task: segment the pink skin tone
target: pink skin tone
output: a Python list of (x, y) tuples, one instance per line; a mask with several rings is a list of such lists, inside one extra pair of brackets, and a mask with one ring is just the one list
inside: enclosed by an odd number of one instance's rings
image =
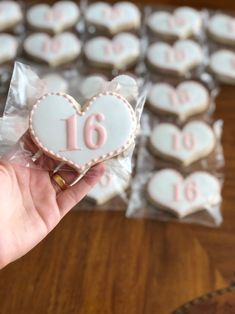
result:
[[(47, 235), (60, 221), (91, 189), (99, 180), (104, 172), (104, 164), (101, 163), (91, 168), (81, 180), (73, 186), (62, 192), (58, 186), (51, 178), (48, 170), (42, 170), (41, 166), (52, 169), (51, 166), (55, 166), (59, 163), (44, 155), (38, 159), (36, 165), (32, 161), (32, 167), (25, 167), (16, 163), (11, 163), (7, 160), (0, 160), (0, 182), (3, 183), (0, 190), (0, 223), (0, 269), (29, 252), (36, 245), (47, 236)], [(60, 174), (68, 184), (74, 181), (77, 176), (76, 172), (70, 167), (69, 171), (63, 171)], [(26, 148), (34, 153), (38, 150), (27, 133), (23, 139)]]

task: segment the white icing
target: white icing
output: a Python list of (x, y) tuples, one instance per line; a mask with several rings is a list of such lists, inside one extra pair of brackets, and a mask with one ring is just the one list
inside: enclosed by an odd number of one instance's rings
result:
[[(179, 161), (185, 165), (188, 165), (197, 160), (208, 155), (215, 147), (215, 137), (213, 132), (211, 128), (205, 123), (201, 121), (193, 121), (186, 124), (182, 130), (172, 124), (168, 123), (162, 123), (155, 127), (151, 135), (150, 140), (152, 147), (159, 153), (172, 158)], [(192, 140), (191, 135), (193, 138)]]
[(4, 33), (0, 34), (0, 64), (1, 64), (8, 61), (14, 60), (15, 56), (16, 57), (18, 46), (18, 42), (14, 36), (7, 34)]
[(122, 68), (131, 64), (139, 57), (140, 53), (140, 43), (139, 39), (135, 36), (129, 33), (120, 33), (111, 40), (105, 37), (101, 36), (91, 39), (86, 43), (84, 51), (87, 58), (89, 61), (105, 66), (110, 66), (118, 69)]
[[(128, 148), (133, 141), (136, 131), (136, 116), (130, 104), (123, 98), (119, 95), (112, 93), (103, 93), (91, 99), (86, 110), (80, 113), (74, 108), (79, 106), (72, 97), (65, 94), (49, 94), (39, 100), (32, 110), (30, 122), (30, 131), (37, 145), (42, 148), (44, 152), (57, 159), (62, 160), (79, 170), (83, 170), (102, 160), (107, 159), (119, 154)], [(100, 113), (104, 116), (104, 120), (94, 122), (94, 125), (103, 127), (108, 137), (101, 146), (95, 149), (88, 148), (85, 142), (84, 136), (85, 132), (85, 124), (89, 116)], [(77, 123), (77, 149), (71, 150), (67, 150), (67, 125), (65, 120), (75, 115)], [(94, 141), (97, 141), (98, 133), (94, 130), (90, 130)], [(119, 132), (120, 126), (121, 120), (122, 132)]]
[(115, 173), (109, 169), (107, 169), (104, 174), (99, 181), (92, 189), (87, 195), (90, 199), (94, 200), (97, 204), (101, 205), (110, 200), (117, 195), (123, 192), (128, 187), (129, 183), (129, 179), (119, 176)]
[(118, 84), (117, 93), (121, 95), (129, 101), (135, 100), (138, 96), (139, 90), (138, 92), (138, 88), (137, 81), (132, 77), (131, 76), (122, 74), (123, 75), (116, 76), (111, 82), (111, 83), (114, 82)]
[(203, 112), (208, 106), (209, 101), (209, 97), (207, 89), (201, 84), (195, 81), (187, 81), (180, 84), (176, 88), (166, 83), (158, 83), (152, 86), (149, 92), (148, 97), (148, 101), (153, 108), (177, 115), (180, 120), (183, 121), (193, 114)]
[(152, 14), (148, 19), (148, 25), (152, 31), (162, 35), (174, 36), (180, 38), (186, 38), (193, 34), (198, 34), (201, 28), (202, 24), (200, 13), (196, 10), (192, 8), (188, 7), (182, 7), (175, 10), (173, 14), (163, 11), (159, 11)]
[(42, 79), (45, 83), (46, 84), (46, 88), (47, 92), (54, 92), (54, 93), (58, 92), (62, 92), (66, 93), (68, 90), (68, 84), (66, 80), (61, 76), (59, 74), (51, 73), (53, 74), (48, 74), (43, 77), (42, 78)]
[(89, 6), (86, 12), (85, 18), (88, 23), (103, 27), (113, 34), (117, 33), (118, 31), (122, 31), (139, 27), (141, 22), (141, 15), (139, 10), (137, 6), (130, 2), (123, 2), (125, 1), (115, 4), (112, 6), (104, 2), (97, 2)]
[(36, 28), (43, 30), (49, 30), (55, 33), (61, 32), (67, 28), (72, 27), (77, 21), (79, 17), (79, 11), (78, 7), (74, 2), (70, 1), (60, 1), (51, 6), (47, 4), (38, 4), (33, 6), (28, 10), (27, 15), (27, 20), (30, 25)]
[(73, 33), (65, 32), (52, 37), (44, 33), (35, 33), (27, 37), (24, 43), (24, 48), (27, 53), (33, 57), (34, 57), (48, 63), (49, 65), (54, 66), (65, 63), (69, 61), (72, 61), (78, 57), (81, 51), (81, 45), (77, 37)]
[(103, 88), (105, 82), (107, 81), (105, 77), (100, 75), (89, 75), (82, 83), (80, 89), (80, 91), (82, 95), (85, 99), (89, 99), (101, 92)]
[(12, 27), (21, 21), (23, 17), (21, 9), (18, 3), (14, 1), (0, 1), (0, 31), (2, 31), (8, 28), (8, 27)]
[(137, 97), (138, 95), (138, 87), (137, 83), (135, 79), (128, 75), (123, 74), (118, 76), (117, 76), (110, 82), (108, 82), (106, 78), (104, 76), (98, 75), (91, 75), (88, 77), (82, 82), (80, 90), (82, 95), (85, 99), (89, 99), (94, 96), (103, 91), (113, 91), (121, 95), (129, 101), (131, 101)]
[(229, 41), (227, 42), (235, 43), (235, 20), (234, 18), (224, 14), (216, 14), (210, 19), (208, 27), (209, 32), (213, 35), (215, 39), (222, 42)]
[(210, 62), (210, 67), (213, 72), (218, 75), (233, 79), (235, 79), (235, 53), (232, 51), (225, 49), (216, 52), (211, 55)]
[(191, 68), (201, 63), (203, 59), (203, 53), (201, 48), (199, 44), (191, 40), (179, 40), (172, 46), (163, 42), (159, 42), (152, 44), (149, 48), (147, 52), (147, 56), (148, 60), (151, 64), (157, 68), (164, 70), (176, 71), (178, 73), (184, 73)]
[[(149, 181), (147, 190), (151, 200), (153, 201), (155, 205), (159, 205), (171, 211), (181, 218), (200, 210), (210, 208), (214, 205), (218, 204), (221, 200), (220, 188), (220, 184), (217, 178), (210, 174), (206, 172), (201, 171), (195, 172), (190, 175), (184, 180), (180, 173), (174, 170), (170, 169), (165, 169), (155, 173)], [(191, 184), (195, 185), (198, 192), (195, 198), (187, 199), (186, 190), (189, 189)], [(176, 184), (179, 189), (178, 199), (175, 199), (174, 195), (174, 191)]]

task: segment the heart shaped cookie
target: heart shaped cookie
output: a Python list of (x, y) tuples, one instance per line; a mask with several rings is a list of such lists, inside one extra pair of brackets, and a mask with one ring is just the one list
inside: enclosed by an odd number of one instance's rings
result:
[(148, 48), (147, 55), (147, 60), (150, 66), (154, 69), (161, 72), (165, 73), (169, 73), (181, 75), (185, 73), (201, 63), (202, 63), (203, 59), (203, 53), (201, 48), (199, 44), (191, 40), (178, 40), (172, 47), (166, 43), (162, 42), (158, 42), (153, 44)]
[(218, 13), (213, 16), (210, 20), (208, 26), (208, 31), (212, 38), (216, 41), (220, 43), (226, 44), (230, 44), (234, 45), (235, 43), (235, 18), (225, 14)]
[(151, 135), (150, 140), (150, 146), (153, 152), (159, 156), (179, 163), (182, 165), (187, 166), (196, 161), (207, 156), (212, 152), (215, 147), (216, 142), (215, 140), (215, 136), (211, 128), (205, 123), (201, 121), (192, 121), (185, 125), (183, 129), (181, 130), (174, 125), (169, 123), (162, 123), (155, 127)]
[(210, 60), (210, 68), (212, 71), (220, 81), (225, 83), (234, 84), (235, 82), (235, 53), (232, 51), (226, 49), (222, 49), (212, 54)]
[(92, 189), (87, 195), (88, 199), (96, 203), (97, 205), (101, 205), (107, 202), (127, 189), (129, 185), (129, 179), (125, 178), (123, 178), (115, 173), (107, 169), (104, 174), (100, 179), (99, 181)]
[(128, 68), (136, 63), (140, 55), (140, 43), (139, 39), (135, 36), (129, 33), (122, 33), (117, 35), (111, 40), (105, 37), (101, 36), (91, 39), (86, 43), (84, 51), (86, 57), (90, 62), (92, 64), (99, 67), (108, 68), (123, 69)]
[(91, 75), (86, 78), (82, 83), (80, 89), (80, 91), (84, 99), (89, 99), (101, 92), (105, 91), (105, 90), (109, 91), (113, 91), (121, 95), (129, 101), (135, 100), (138, 96), (138, 86), (136, 81), (133, 77), (124, 74), (117, 76), (109, 82), (107, 80), (105, 77), (97, 74), (98, 75)]
[(12, 1), (8, 0), (9, 1), (1, 1), (0, 4), (0, 31), (3, 31), (12, 28), (17, 24), (22, 21), (23, 17), (21, 9), (19, 5), (16, 1)]
[(193, 116), (193, 115), (205, 112), (207, 110), (209, 103), (209, 97), (207, 89), (201, 84), (195, 81), (187, 81), (180, 84), (176, 88), (166, 83), (158, 83), (152, 86), (150, 90), (147, 98), (149, 106), (154, 112), (162, 114), (170, 114), (175, 116), (181, 121), (185, 121), (189, 117)]
[(181, 218), (198, 211), (205, 209), (209, 209), (221, 202), (221, 189), (220, 184), (217, 178), (210, 174), (202, 171), (194, 172), (184, 179), (180, 173), (172, 169), (165, 169), (154, 173), (147, 186), (147, 191), (149, 199), (155, 206), (159, 206), (160, 209), (169, 210), (179, 218)]
[(2, 64), (6, 62), (14, 60), (16, 56), (18, 47), (18, 42), (14, 36), (7, 34), (3, 33), (1, 34), (0, 35), (0, 64)]
[(139, 28), (141, 23), (141, 16), (140, 11), (137, 6), (133, 3), (129, 2), (123, 2), (125, 1), (116, 3), (112, 6), (104, 2), (97, 2), (89, 6), (86, 13), (85, 17), (88, 24), (93, 25), (99, 29), (107, 31), (112, 34), (115, 34), (122, 31), (134, 30)]
[(67, 93), (68, 89), (68, 84), (66, 80), (60, 75), (55, 73), (51, 73), (42, 77), (42, 79), (45, 84), (46, 92), (51, 93), (51, 92), (53, 93), (60, 92)]
[(31, 112), (30, 119), (30, 133), (36, 145), (43, 150), (44, 153), (55, 159), (65, 162), (80, 172), (104, 160), (109, 159), (125, 151), (134, 141), (137, 125), (136, 116), (131, 106), (122, 96), (110, 92), (106, 92), (93, 97), (81, 110), (76, 102), (71, 96), (64, 94), (47, 94), (37, 101)]
[(54, 33), (58, 33), (75, 25), (79, 18), (80, 13), (78, 7), (74, 2), (70, 1), (60, 1), (51, 6), (47, 4), (38, 4), (33, 6), (28, 10), (27, 15), (27, 21), (30, 26), (38, 30), (48, 31)]
[(202, 20), (199, 12), (193, 8), (187, 7), (180, 7), (173, 12), (173, 14), (165, 11), (158, 11), (150, 15), (147, 22), (149, 27), (156, 35), (165, 37), (182, 39), (192, 36), (190, 35), (198, 34), (202, 26)]
[(27, 37), (24, 43), (24, 49), (27, 54), (36, 60), (42, 61), (48, 64), (53, 67), (67, 63), (72, 61), (76, 59), (80, 55), (81, 49), (81, 45), (77, 37), (73, 33), (65, 32), (52, 37), (44, 33), (36, 33), (31, 35)]

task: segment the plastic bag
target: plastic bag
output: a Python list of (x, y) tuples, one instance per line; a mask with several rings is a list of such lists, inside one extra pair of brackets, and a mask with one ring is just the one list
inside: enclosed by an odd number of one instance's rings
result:
[[(29, 117), (32, 107), (40, 97), (48, 91), (45, 81), (41, 80), (35, 72), (28, 66), (17, 62), (15, 66), (8, 95), (4, 113), (0, 126), (1, 128), (1, 140), (2, 154), (6, 154), (6, 158), (10, 158), (11, 162), (19, 163), (23, 166), (29, 167), (33, 167), (32, 159), (37, 158), (37, 168), (39, 164), (43, 170), (54, 171), (55, 163), (45, 165), (44, 160), (42, 157), (43, 152), (38, 149), (35, 152), (35, 148), (29, 147), (25, 144), (28, 134), (27, 132), (28, 128)], [(116, 157), (105, 161), (108, 170), (123, 178), (124, 181), (128, 181), (132, 170), (131, 159), (135, 145), (134, 141), (125, 151)], [(138, 125), (140, 120), (145, 99), (145, 95), (134, 92), (131, 103), (135, 113)], [(112, 90), (112, 92), (120, 93), (124, 90), (121, 81), (114, 84), (106, 82), (103, 87), (99, 92)], [(58, 169), (61, 171), (69, 171), (72, 169), (62, 162), (58, 162)]]

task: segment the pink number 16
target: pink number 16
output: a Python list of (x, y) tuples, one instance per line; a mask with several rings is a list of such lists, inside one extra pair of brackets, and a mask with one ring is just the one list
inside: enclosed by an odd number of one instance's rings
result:
[(185, 186), (181, 186), (181, 185), (177, 183), (173, 185), (174, 201), (177, 202), (184, 200), (187, 200), (188, 202), (192, 202), (196, 200), (199, 195), (199, 190), (195, 182), (188, 182)]
[[(107, 139), (107, 132), (103, 125), (100, 124), (101, 122), (105, 120), (105, 119), (104, 115), (100, 113), (96, 113), (89, 116), (85, 122), (83, 132), (83, 136), (85, 145), (90, 149), (97, 149), (101, 147), (106, 143)], [(78, 133), (77, 122), (77, 114), (75, 114), (64, 120), (66, 121), (67, 141), (67, 149), (68, 151), (75, 150), (79, 150), (78, 145), (78, 141), (77, 137)]]

